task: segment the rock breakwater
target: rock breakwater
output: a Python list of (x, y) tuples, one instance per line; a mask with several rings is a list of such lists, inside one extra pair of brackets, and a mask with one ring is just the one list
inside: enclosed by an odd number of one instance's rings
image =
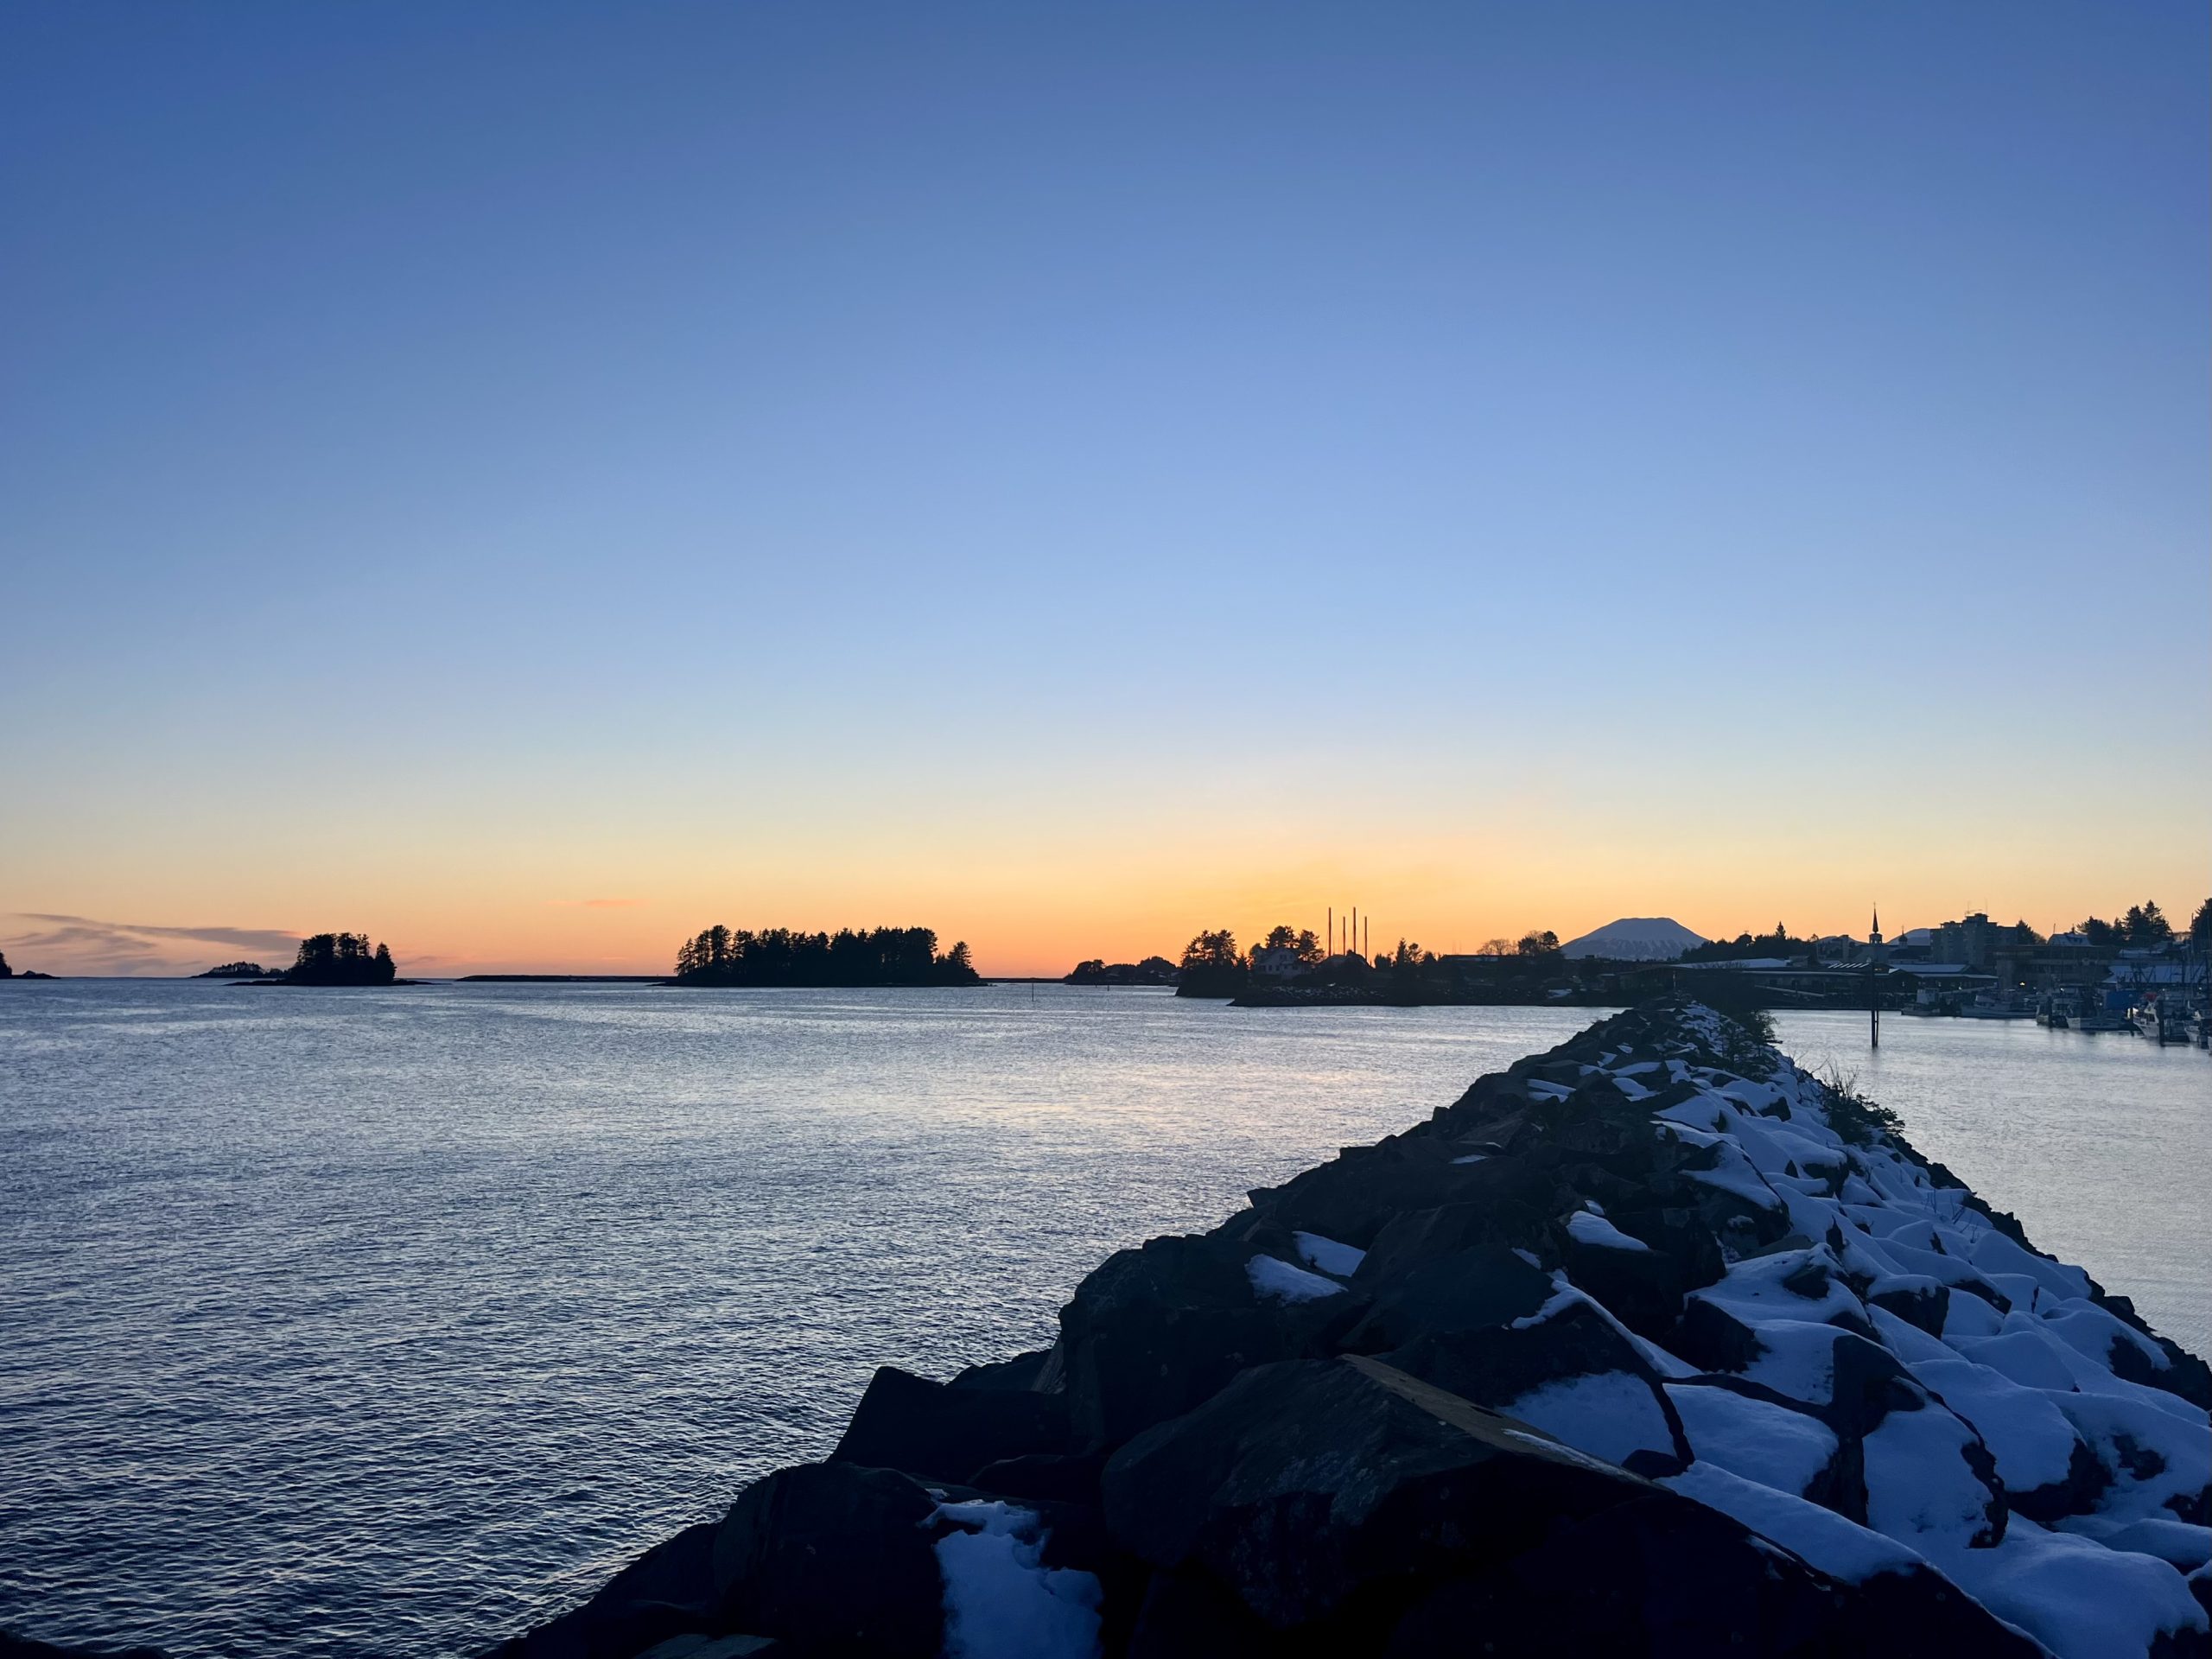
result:
[(692, 1528), (635, 1561), (587, 1605), (496, 1649), (502, 1659), (735, 1659), (735, 1656), (1060, 1656), (1556, 1654), (2181, 1656), (2211, 1654), (2212, 1375), (2076, 1268), (2056, 1261), (1867, 1109), (1710, 1009), (1675, 1002), (1624, 1013), (1476, 1085), (1426, 1122), (1262, 1191), (1220, 1228), (1116, 1253), (1077, 1288), (1052, 1348), (936, 1381), (880, 1370), (830, 1459), (773, 1473), (741, 1493), (723, 1521)]

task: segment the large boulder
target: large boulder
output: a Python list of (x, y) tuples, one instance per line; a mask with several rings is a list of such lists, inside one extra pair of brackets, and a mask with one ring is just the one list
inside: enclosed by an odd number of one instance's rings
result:
[(835, 1462), (779, 1470), (747, 1489), (714, 1533), (710, 1557), (721, 1628), (784, 1637), (826, 1659), (935, 1659), (943, 1638), (943, 1591), (930, 1525), (940, 1499), (904, 1473)]
[(1362, 1319), (1344, 1335), (1344, 1345), (1356, 1351), (1377, 1352), (1403, 1345), (1427, 1333), (1501, 1327), (1536, 1314), (1554, 1293), (1551, 1278), (1516, 1249), (1491, 1243), (1426, 1259), (1389, 1278), (1370, 1284), (1363, 1271), (1360, 1280), (1371, 1304)]
[(1679, 1417), (1647, 1361), (1597, 1306), (1578, 1298), (1548, 1318), (1497, 1329), (1427, 1333), (1382, 1357), (1393, 1367), (1477, 1405), (1533, 1425), (1567, 1444), (1653, 1478), (1677, 1472), (1692, 1459)]
[(1582, 1212), (1562, 1226), (1561, 1250), (1570, 1278), (1637, 1334), (1658, 1341), (1669, 1337), (1681, 1315), (1686, 1286), (1684, 1271), (1671, 1255), (1654, 1248), (1605, 1217)]
[(832, 1457), (837, 1460), (965, 1484), (982, 1467), (1001, 1460), (1065, 1452), (1071, 1433), (1065, 1397), (1023, 1389), (985, 1385), (946, 1386), (887, 1365), (876, 1371)]
[(1370, 1243), (1356, 1278), (1362, 1287), (1370, 1287), (1434, 1258), (1483, 1244), (1534, 1249), (1548, 1242), (1548, 1219), (1573, 1199), (1571, 1190), (1563, 1189), (1553, 1172), (1526, 1160), (1503, 1155), (1484, 1158), (1458, 1179), (1461, 1195), (1450, 1203), (1402, 1211), (1386, 1221)]
[(1065, 1386), (1077, 1449), (1116, 1446), (1141, 1430), (1197, 1406), (1248, 1366), (1329, 1351), (1335, 1331), (1357, 1313), (1357, 1300), (1338, 1282), (1233, 1239), (1209, 1236), (1156, 1238), (1138, 1249), (1120, 1251), (1085, 1279), (1061, 1314), (1061, 1340), (1048, 1375)]
[(1252, 1192), (1251, 1201), (1259, 1212), (1286, 1229), (1311, 1232), (1362, 1249), (1368, 1247), (1389, 1222), (1402, 1213), (1479, 1197), (1488, 1183), (1482, 1163), (1456, 1161), (1459, 1155), (1449, 1143), (1433, 1134), (1408, 1133), (1366, 1147), (1347, 1148), (1334, 1160), (1302, 1173), (1281, 1187)]
[(1160, 1569), (1196, 1569), (1226, 1587), (1254, 1618), (1278, 1630), (1311, 1624), (1376, 1593), (1406, 1596), (1424, 1584), (1484, 1568), (1528, 1548), (1556, 1526), (1661, 1489), (1369, 1357), (1289, 1362), (1250, 1370), (1193, 1413), (1143, 1433), (1111, 1459), (1103, 1479), (1108, 1524), (1116, 1542)]

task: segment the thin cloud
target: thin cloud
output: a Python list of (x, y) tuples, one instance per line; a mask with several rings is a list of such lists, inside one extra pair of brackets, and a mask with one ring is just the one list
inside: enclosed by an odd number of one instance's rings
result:
[(246, 928), (219, 925), (183, 926), (116, 922), (62, 913), (10, 912), (18, 920), (41, 925), (32, 931), (13, 933), (0, 943), (17, 955), (17, 964), (54, 971), (115, 975), (172, 972), (192, 966), (206, 952), (185, 952), (177, 946), (211, 946), (225, 955), (285, 959), (296, 950), (300, 936), (289, 931)]

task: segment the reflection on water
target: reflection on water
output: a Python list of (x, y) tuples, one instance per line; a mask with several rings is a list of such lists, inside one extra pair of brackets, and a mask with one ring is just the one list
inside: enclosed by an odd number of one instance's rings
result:
[[(52, 1635), (156, 1641), (181, 1656), (461, 1654), (573, 1599), (646, 1542), (721, 1509), (751, 1475), (825, 1450), (876, 1363), (938, 1372), (1044, 1342), (1072, 1284), (1109, 1250), (1160, 1231), (1211, 1225), (1257, 1185), (1425, 1116), (1482, 1072), (1560, 1039), (1592, 1016), (1560, 1009), (1233, 1011), (1147, 993), (1016, 988), (873, 993), (677, 993), (637, 987), (448, 987), (346, 992), (69, 981), (0, 995), (0, 1622)], [(1870, 1061), (1851, 1016), (1796, 1015), (1783, 1029), (1808, 1061), (1834, 1052), (1930, 1151), (2184, 1340), (2202, 1338), (2203, 1257), (2187, 1175), (2205, 1166), (2204, 1057), (2140, 1043), (1956, 1022), (1916, 1022)]]

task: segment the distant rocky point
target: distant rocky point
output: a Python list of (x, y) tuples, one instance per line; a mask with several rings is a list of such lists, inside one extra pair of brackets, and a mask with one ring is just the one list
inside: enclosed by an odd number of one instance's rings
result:
[(13, 979), (27, 981), (41, 981), (53, 979), (54, 976), (33, 970), (13, 970), (7, 963), (3, 953), (0, 953), (0, 980)]
[(1052, 1348), (935, 1380), (879, 1370), (831, 1456), (759, 1480), (727, 1512), (648, 1551), (584, 1605), (495, 1649), (503, 1659), (1026, 1654), (1045, 1659), (1216, 1655), (1680, 1655), (2177, 1659), (2212, 1650), (2212, 1374), (2080, 1270), (2033, 1249), (2021, 1227), (1906, 1144), (1888, 1113), (1791, 1065), (1746, 1023), (1678, 1001), (1629, 1011), (1481, 1082), (1427, 1122), (1265, 1190), (1217, 1229), (1117, 1252), (1078, 1286)]
[(1592, 957), (1625, 962), (1675, 961), (1686, 951), (1709, 941), (1669, 918), (1623, 918), (1564, 944), (1560, 954), (1570, 958)]

